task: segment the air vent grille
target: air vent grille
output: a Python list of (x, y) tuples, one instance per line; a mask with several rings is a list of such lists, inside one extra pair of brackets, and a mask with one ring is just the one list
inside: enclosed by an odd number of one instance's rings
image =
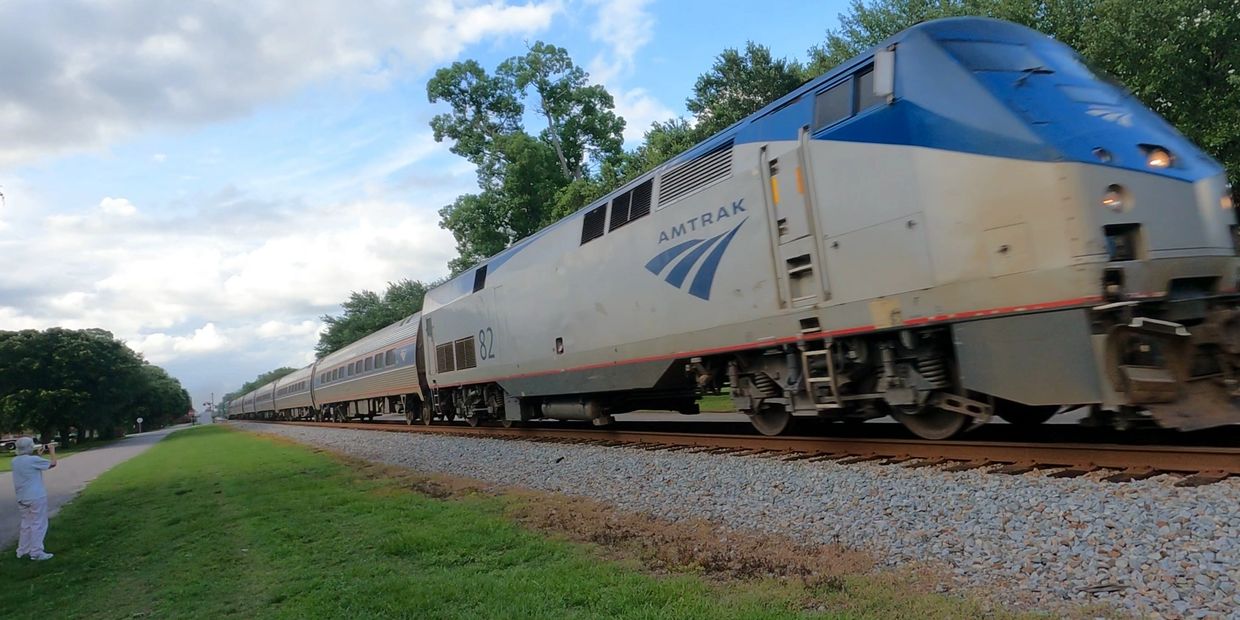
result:
[(606, 211), (607, 205), (604, 204), (586, 213), (583, 219), (583, 224), (581, 240), (581, 244), (584, 244), (603, 235), (606, 222)]
[(649, 214), (652, 189), (652, 181), (648, 180), (629, 191), (618, 196), (612, 201), (611, 212), (610, 230), (614, 230), (636, 219)]
[(455, 341), (455, 354), (458, 370), (472, 368), (476, 367), (475, 346), (473, 336)]
[(733, 142), (729, 140), (708, 152), (665, 173), (661, 178), (658, 205), (662, 207), (670, 203), (685, 197), (705, 187), (731, 176)]
[(436, 367), (439, 372), (449, 372), (455, 370), (455, 359), (452, 343), (436, 346)]

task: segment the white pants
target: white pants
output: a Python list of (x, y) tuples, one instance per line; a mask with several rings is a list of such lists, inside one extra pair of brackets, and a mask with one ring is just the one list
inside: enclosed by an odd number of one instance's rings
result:
[(21, 520), (19, 544), (17, 550), (18, 556), (31, 555), (38, 555), (44, 553), (44, 540), (48, 525), (47, 497), (34, 500), (18, 501), (18, 507)]

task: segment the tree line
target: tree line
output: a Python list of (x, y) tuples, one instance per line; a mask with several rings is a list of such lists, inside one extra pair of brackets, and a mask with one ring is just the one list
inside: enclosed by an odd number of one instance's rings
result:
[[(652, 124), (634, 149), (623, 149), (624, 120), (615, 113), (614, 97), (601, 85), (593, 84), (564, 48), (540, 41), (489, 71), (476, 60), (464, 60), (438, 70), (426, 86), (429, 101), (449, 108), (429, 122), (437, 141), (450, 142), (449, 150), (476, 165), (478, 191), (460, 196), (440, 210), (440, 226), (453, 233), (457, 255), (448, 265), (451, 275), (459, 273), (650, 170), (783, 95), (909, 26), (935, 18), (970, 15), (990, 16), (1030, 26), (1077, 49), (1096, 71), (1112, 77), (1226, 166), (1232, 185), (1240, 188), (1240, 44), (1240, 0), (1165, 0), (1159, 3), (1116, 0), (854, 0), (835, 28), (807, 50), (806, 60), (774, 57), (768, 47), (754, 42), (719, 52), (710, 68), (697, 78), (685, 103), (691, 116)], [(315, 349), (319, 358), (420, 309), (425, 291), (437, 284), (401, 280), (381, 295), (370, 291), (352, 292), (340, 316), (323, 316), (327, 328)]]
[(35, 431), (44, 443), (56, 436), (66, 438), (76, 429), (79, 442), (91, 436), (112, 437), (117, 430), (131, 428), (139, 417), (143, 418), (143, 428), (159, 428), (186, 414), (192, 407), (190, 396), (178, 381), (161, 368), (150, 364), (111, 333), (101, 329), (72, 330), (59, 328), (44, 330), (0, 331), (0, 430), (7, 432)]

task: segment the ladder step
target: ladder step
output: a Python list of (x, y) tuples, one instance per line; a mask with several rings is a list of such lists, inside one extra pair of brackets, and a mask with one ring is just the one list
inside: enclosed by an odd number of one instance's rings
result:
[(803, 265), (790, 269), (786, 272), (790, 275), (799, 273), (807, 271), (812, 271), (813, 267), (812, 265)]
[(809, 383), (822, 383), (831, 381), (831, 377), (807, 377), (806, 380)]
[(821, 350), (808, 350), (802, 352), (804, 356), (812, 356), (825, 355), (830, 352), (826, 348)]
[(819, 410), (823, 410), (838, 409), (843, 408), (843, 405), (836, 403), (817, 403), (815, 407)]

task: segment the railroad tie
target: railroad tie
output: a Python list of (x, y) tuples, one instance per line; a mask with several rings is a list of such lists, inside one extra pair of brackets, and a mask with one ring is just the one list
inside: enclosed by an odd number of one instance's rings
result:
[(1021, 475), (1038, 469), (1042, 469), (1052, 467), (1051, 465), (1037, 463), (1030, 461), (1022, 461), (1006, 465), (995, 470), (994, 473), (999, 473), (1013, 475)]
[(853, 456), (836, 461), (841, 464), (853, 464), (883, 459), (885, 456), (874, 454), (868, 454), (864, 455)]
[(977, 469), (995, 464), (994, 461), (987, 459), (977, 459), (944, 468), (944, 471), (951, 472), (959, 472)]
[(1230, 472), (1219, 470), (1204, 471), (1188, 476), (1177, 482), (1174, 486), (1181, 487), (1194, 487), (1207, 485), (1222, 481), (1231, 475)]
[(1072, 467), (1059, 471), (1048, 474), (1047, 477), (1052, 478), (1075, 478), (1099, 470), (1099, 467), (1091, 464), (1076, 467)]
[(936, 466), (952, 462), (950, 459), (939, 457), (928, 458), (912, 459), (915, 461), (902, 466), (912, 469), (922, 468)]
[(1138, 466), (1129, 468), (1115, 474), (1105, 477), (1104, 480), (1110, 482), (1128, 482), (1142, 480), (1158, 475), (1160, 472), (1149, 466)]

